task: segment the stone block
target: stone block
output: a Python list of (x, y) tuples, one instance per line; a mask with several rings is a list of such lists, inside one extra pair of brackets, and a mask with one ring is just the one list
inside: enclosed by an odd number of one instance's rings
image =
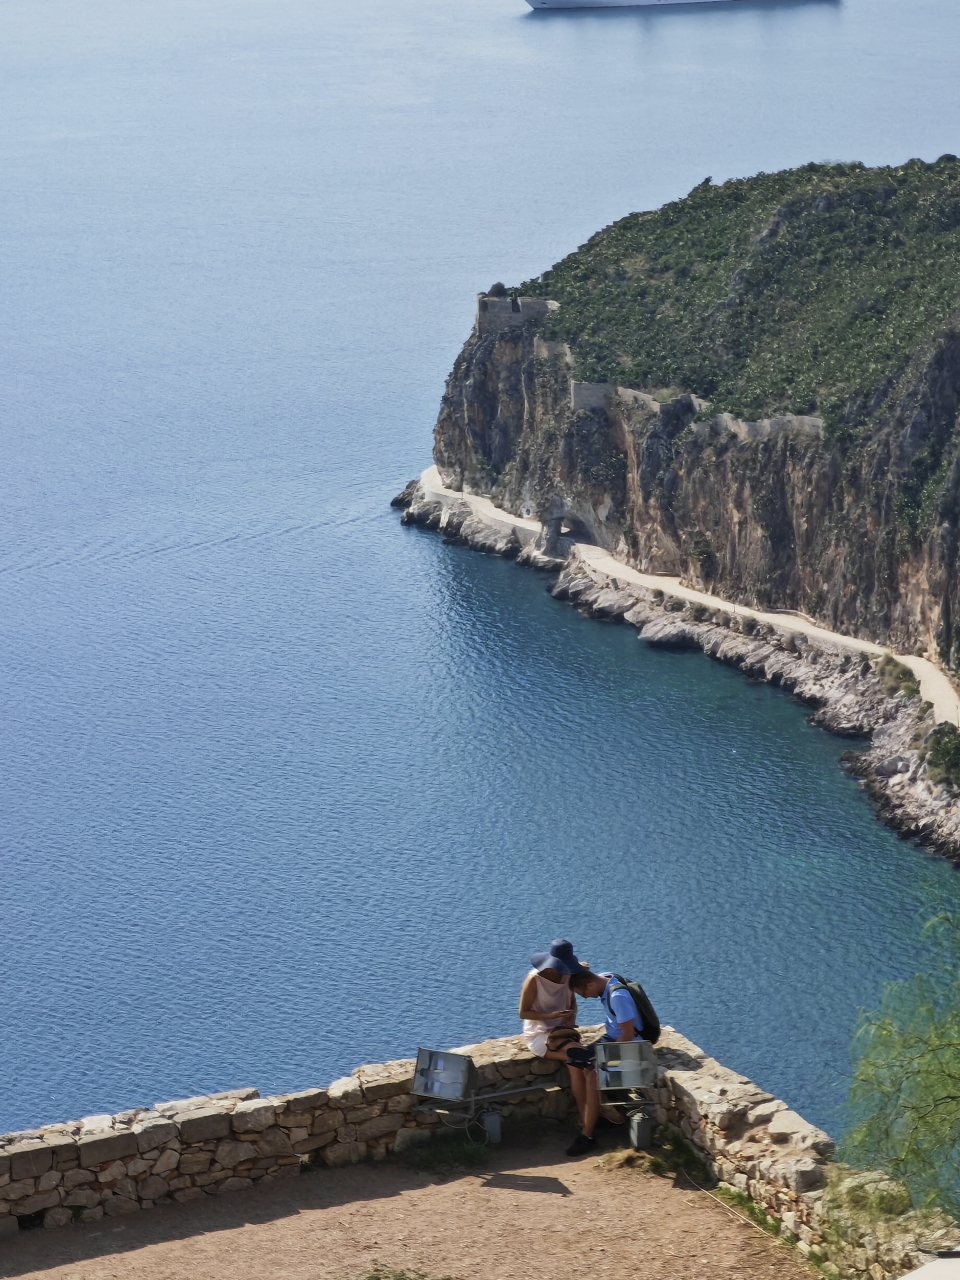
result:
[(263, 1131), (256, 1143), (257, 1152), (261, 1157), (268, 1156), (282, 1156), (294, 1154), (292, 1146), (286, 1133), (278, 1127), (274, 1126)]
[(122, 1196), (113, 1195), (104, 1202), (103, 1208), (106, 1215), (111, 1217), (124, 1216), (140, 1211), (140, 1206), (137, 1200)]
[(397, 1095), (410, 1092), (413, 1084), (415, 1062), (411, 1060), (392, 1064), (386, 1064), (379, 1070), (361, 1068), (358, 1075), (362, 1088), (364, 1099), (368, 1102), (382, 1101)]
[(357, 1142), (367, 1142), (397, 1132), (403, 1125), (403, 1116), (396, 1114), (392, 1115), (388, 1114), (378, 1116), (358, 1126), (357, 1131)]
[(89, 1208), (99, 1204), (101, 1200), (100, 1193), (90, 1188), (80, 1187), (72, 1190), (64, 1196), (63, 1205), (70, 1207), (84, 1207)]
[(325, 1147), (322, 1151), (323, 1159), (328, 1166), (333, 1168), (358, 1163), (367, 1157), (367, 1148), (366, 1143), (353, 1141), (344, 1143), (339, 1142)]
[(145, 1152), (157, 1147), (161, 1147), (172, 1139), (178, 1137), (178, 1126), (172, 1119), (160, 1116), (152, 1116), (134, 1125), (139, 1152)]
[(37, 1192), (44, 1192), (52, 1189), (60, 1185), (63, 1175), (62, 1173), (56, 1170), (50, 1170), (37, 1180)]
[(342, 1110), (331, 1109), (320, 1113), (315, 1118), (312, 1127), (312, 1133), (319, 1134), (334, 1131), (344, 1123), (344, 1114)]
[(328, 1100), (336, 1108), (359, 1106), (363, 1101), (363, 1095), (359, 1081), (353, 1077), (344, 1077), (333, 1082), (328, 1089)]
[(293, 1144), (294, 1151), (299, 1154), (306, 1154), (319, 1149), (334, 1141), (336, 1136), (334, 1132), (329, 1132), (325, 1134), (309, 1136), (300, 1141)]
[(19, 1216), (27, 1216), (51, 1208), (59, 1206), (61, 1202), (61, 1195), (59, 1190), (52, 1190), (44, 1193), (32, 1195), (16, 1201), (13, 1206), (13, 1212)]
[(233, 1130), (238, 1133), (248, 1133), (262, 1131), (276, 1125), (276, 1109), (269, 1101), (257, 1099), (239, 1102), (233, 1112), (231, 1119)]
[(94, 1134), (81, 1136), (78, 1142), (79, 1162), (81, 1167), (90, 1168), (108, 1162), (137, 1154), (137, 1136), (132, 1131)]
[(246, 1087), (220, 1092), (210, 1095), (210, 1100), (214, 1102), (225, 1101), (247, 1101), (251, 1099), (259, 1098), (259, 1090), (253, 1087)]
[(59, 1206), (47, 1211), (44, 1216), (43, 1225), (45, 1229), (60, 1228), (69, 1225), (72, 1220), (72, 1214), (70, 1210)]
[(337, 1138), (339, 1143), (351, 1143), (356, 1141), (356, 1126), (350, 1125), (344, 1125), (337, 1129)]
[(208, 1094), (193, 1097), (154, 1104), (153, 1111), (167, 1116), (172, 1117), (184, 1112), (209, 1107), (211, 1100)]
[(546, 1059), (535, 1060), (530, 1069), (533, 1076), (542, 1076), (554, 1074), (558, 1071), (561, 1065), (558, 1061)]
[(366, 1105), (346, 1112), (345, 1117), (346, 1122), (351, 1123), (363, 1123), (380, 1115), (382, 1110), (381, 1105)]
[(184, 1175), (179, 1175), (169, 1181), (168, 1185), (171, 1191), (178, 1190), (189, 1186), (191, 1182), (191, 1177)]
[(214, 1160), (224, 1168), (232, 1168), (244, 1161), (255, 1159), (258, 1153), (257, 1147), (250, 1143), (224, 1139), (217, 1146)]
[(53, 1164), (53, 1151), (48, 1145), (32, 1142), (23, 1142), (9, 1147), (5, 1153), (10, 1159), (11, 1164), (10, 1168), (11, 1178), (15, 1180), (37, 1177), (51, 1169)]
[(253, 1183), (252, 1179), (245, 1177), (230, 1177), (220, 1184), (219, 1190), (222, 1192), (230, 1192), (242, 1190), (251, 1187)]
[(10, 1174), (10, 1160), (8, 1156), (0, 1155), (0, 1179), (5, 1178), (3, 1177), (9, 1178)]
[(518, 1080), (530, 1074), (534, 1060), (532, 1056), (528, 1059), (502, 1062), (498, 1064), (498, 1069), (502, 1077), (507, 1080)]
[(767, 1124), (774, 1118), (777, 1113), (787, 1110), (785, 1102), (775, 1099), (761, 1103), (749, 1109), (746, 1116), (747, 1124), (753, 1126)]
[(77, 1144), (74, 1138), (68, 1134), (52, 1133), (45, 1136), (44, 1142), (51, 1150), (53, 1154), (53, 1168), (60, 1170), (76, 1167), (78, 1160)]
[(63, 1190), (70, 1190), (78, 1186), (90, 1183), (96, 1181), (96, 1175), (89, 1170), (77, 1169), (66, 1172), (63, 1176), (61, 1186)]
[(276, 1178), (286, 1178), (299, 1177), (301, 1170), (301, 1164), (299, 1160), (294, 1164), (290, 1164), (282, 1165), (278, 1168), (273, 1176)]
[(113, 1131), (115, 1118), (112, 1114), (102, 1113), (85, 1117), (80, 1122), (82, 1129), (85, 1133), (100, 1133)]
[(101, 1219), (104, 1215), (102, 1204), (94, 1207), (79, 1209), (77, 1216), (81, 1222), (95, 1221)]
[(276, 1124), (286, 1129), (294, 1129), (303, 1128), (309, 1131), (313, 1122), (313, 1111), (301, 1111), (297, 1112), (285, 1111), (277, 1114)]
[(32, 1178), (9, 1182), (0, 1189), (0, 1199), (11, 1201), (17, 1200), (32, 1195), (36, 1190), (36, 1180)]
[(6, 1217), (0, 1218), (0, 1239), (15, 1236), (19, 1233), (19, 1224), (15, 1216)]
[(825, 1180), (825, 1172), (823, 1166), (817, 1163), (811, 1158), (801, 1158), (794, 1160), (782, 1162), (777, 1165), (778, 1180), (783, 1182), (791, 1191), (802, 1192), (821, 1185)]
[(560, 1090), (553, 1090), (545, 1094), (540, 1106), (540, 1114), (549, 1118), (561, 1120), (565, 1119), (570, 1110), (571, 1102), (567, 1094)]
[(387, 1099), (386, 1108), (389, 1113), (405, 1114), (411, 1111), (416, 1103), (416, 1099), (414, 1095), (409, 1093), (404, 1093)]
[(193, 1175), (207, 1172), (213, 1158), (212, 1152), (195, 1151), (181, 1153), (178, 1167), (180, 1175)]
[(174, 1118), (179, 1126), (181, 1141), (185, 1143), (198, 1143), (229, 1136), (231, 1125), (229, 1114), (222, 1109), (206, 1107), (178, 1114)]
[(100, 1183), (115, 1183), (126, 1176), (127, 1170), (124, 1161), (117, 1160), (98, 1171), (97, 1178)]
[(138, 1190), (137, 1185), (133, 1179), (127, 1177), (119, 1180), (115, 1188), (115, 1194), (121, 1197), (133, 1199), (138, 1199)]
[(404, 1127), (397, 1132), (394, 1142), (394, 1151), (399, 1154), (408, 1149), (426, 1144), (431, 1141), (431, 1134), (429, 1130)]
[(308, 1127), (298, 1127), (285, 1130), (292, 1145), (296, 1148), (296, 1144), (307, 1139), (310, 1136)]
[(127, 1172), (132, 1178), (148, 1172), (151, 1162), (138, 1157), (127, 1162)]
[(153, 1166), (152, 1172), (158, 1175), (165, 1173), (170, 1172), (178, 1167), (180, 1159), (180, 1152), (168, 1147), (162, 1151)]
[(202, 1198), (205, 1194), (203, 1188), (192, 1186), (188, 1186), (174, 1191), (174, 1199), (181, 1203)]
[(313, 1111), (326, 1104), (328, 1099), (328, 1091), (324, 1089), (313, 1089), (282, 1095), (273, 1100), (278, 1108), (282, 1105), (291, 1112)]

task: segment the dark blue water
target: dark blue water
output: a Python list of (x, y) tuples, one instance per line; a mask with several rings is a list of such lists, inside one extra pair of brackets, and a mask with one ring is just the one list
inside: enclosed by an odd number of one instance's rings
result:
[(701, 659), (646, 652), (629, 631), (586, 621), (545, 595), (541, 577), (400, 528), (385, 502), (426, 461), (443, 379), (468, 328), (476, 289), (538, 272), (610, 219), (682, 194), (697, 181), (831, 157), (888, 162), (958, 150), (960, 29), (951, 0), (752, 3), (648, 12), (530, 15), (520, 0), (176, 0), (4, 0), (0, 5), (0, 862), (2, 874), (0, 1129), (252, 1082), (265, 1091), (322, 1082), (359, 1062), (513, 1030), (516, 994), (529, 951), (565, 932), (589, 960), (642, 977), (664, 1017), (820, 1122), (835, 1126), (856, 1009), (925, 961), (916, 925), (940, 894), (958, 898), (956, 875), (884, 831), (836, 762), (843, 745), (812, 729), (789, 699)]

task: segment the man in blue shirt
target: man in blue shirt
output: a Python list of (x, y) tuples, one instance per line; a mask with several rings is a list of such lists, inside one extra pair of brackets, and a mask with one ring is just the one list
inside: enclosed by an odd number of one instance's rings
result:
[[(588, 998), (600, 998), (606, 1013), (604, 1041), (631, 1041), (643, 1039), (643, 1019), (630, 992), (611, 974), (596, 974), (585, 972), (570, 978), (570, 986), (577, 996)], [(581, 1156), (597, 1148), (597, 1141), (593, 1135), (600, 1112), (596, 1070), (585, 1060), (581, 1066), (570, 1060), (569, 1071), (581, 1071), (585, 1078), (585, 1092), (586, 1098), (582, 1131), (567, 1150), (567, 1156)], [(575, 1049), (571, 1054), (571, 1059), (579, 1056)]]

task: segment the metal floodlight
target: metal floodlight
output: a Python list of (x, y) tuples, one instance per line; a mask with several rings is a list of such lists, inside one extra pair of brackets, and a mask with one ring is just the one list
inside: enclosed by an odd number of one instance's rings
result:
[(418, 1052), (412, 1092), (416, 1095), (449, 1102), (459, 1102), (470, 1101), (477, 1088), (478, 1074), (472, 1058), (463, 1054), (420, 1048)]
[(648, 1042), (640, 1040), (625, 1042), (597, 1042), (596, 1049), (597, 1084), (601, 1102), (623, 1101), (625, 1091), (649, 1088), (657, 1082), (658, 1064), (652, 1045)]

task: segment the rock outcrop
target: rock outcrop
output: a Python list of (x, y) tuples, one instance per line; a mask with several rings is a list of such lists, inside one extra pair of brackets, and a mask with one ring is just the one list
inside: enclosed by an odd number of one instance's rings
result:
[[(635, 389), (576, 383), (569, 347), (542, 340), (533, 321), (498, 331), (474, 331), (458, 357), (447, 384), (435, 430), (434, 460), (447, 487), (488, 496), (510, 513), (538, 518), (556, 533), (595, 542), (642, 571), (674, 574), (701, 588), (755, 607), (800, 610), (836, 631), (957, 663), (960, 651), (960, 569), (957, 562), (960, 454), (952, 445), (960, 402), (960, 322), (913, 363), (868, 440), (850, 454), (827, 441), (820, 418), (787, 414), (754, 423), (717, 413), (691, 393), (662, 402)], [(944, 517), (908, 537), (901, 517), (907, 463), (935, 441), (941, 462), (935, 503)]]

